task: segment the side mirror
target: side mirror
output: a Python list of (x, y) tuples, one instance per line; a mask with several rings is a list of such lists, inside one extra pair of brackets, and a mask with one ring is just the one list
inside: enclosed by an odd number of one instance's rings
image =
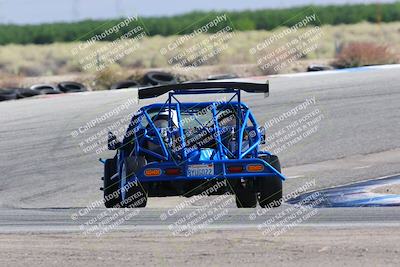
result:
[(110, 132), (108, 134), (108, 149), (111, 150), (116, 150), (121, 146), (121, 142), (118, 141), (117, 138), (114, 133)]
[(264, 126), (260, 126), (262, 127), (259, 127), (259, 131), (261, 139), (260, 144), (266, 144), (266, 130)]

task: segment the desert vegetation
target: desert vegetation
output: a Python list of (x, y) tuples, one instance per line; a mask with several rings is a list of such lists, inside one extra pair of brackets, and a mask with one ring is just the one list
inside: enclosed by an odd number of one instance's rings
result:
[[(72, 54), (71, 50), (80, 43), (72, 42), (70, 43), (57, 43), (45, 45), (20, 45), (12, 44), (0, 46), (0, 76), (11, 75), (35, 77), (40, 76), (63, 75), (71, 73), (84, 73), (91, 74), (90, 70), (84, 70), (79, 62), (79, 58)], [(319, 60), (330, 61), (338, 55), (338, 60), (347, 54), (349, 50), (354, 50), (353, 46), (347, 47), (352, 42), (372, 43), (379, 47), (383, 45), (391, 57), (382, 57), (381, 63), (390, 63), (397, 60), (400, 53), (400, 22), (377, 24), (364, 22), (359, 24), (334, 26), (328, 25), (320, 27), (323, 34), (317, 43), (318, 47), (300, 60)], [(161, 48), (176, 40), (176, 36), (165, 37), (161, 36), (153, 36), (140, 40), (140, 47), (134, 52), (127, 55), (110, 66), (116, 74), (111, 75), (114, 77), (128, 70), (156, 68), (172, 68), (168, 61), (168, 57), (160, 54)], [(273, 31), (257, 31), (237, 32), (233, 38), (226, 41), (227, 49), (214, 57), (212, 61), (204, 62), (204, 66), (210, 65), (219, 66), (230, 66), (240, 64), (256, 64), (258, 58), (250, 55), (249, 49), (278, 31), (282, 31), (285, 28), (279, 28)], [(183, 44), (182, 49), (189, 48), (203, 39), (207, 36), (202, 34)], [(93, 45), (94, 49), (106, 44), (108, 42), (99, 42)], [(283, 44), (289, 40), (284, 38), (275, 45)], [(338, 66), (353, 66), (348, 64), (344, 65), (337, 61)], [(364, 64), (363, 60), (356, 65)], [(364, 53), (364, 48), (359, 50)], [(285, 73), (289, 70), (281, 70)]]
[[(282, 26), (290, 27), (297, 22), (296, 18), (306, 13), (314, 13), (318, 15), (318, 20), (312, 22), (313, 25), (329, 25), (352, 24), (359, 23), (365, 21), (373, 23), (400, 21), (400, 2), (395, 3), (381, 4), (370, 4), (366, 5), (362, 4), (335, 6), (318, 6), (300, 7), (284, 9), (276, 9), (230, 12), (226, 13), (235, 30), (240, 31), (272, 30)], [(62, 23), (35, 25), (0, 25), (0, 45), (13, 43), (20, 44), (45, 44), (57, 42), (65, 42), (84, 41), (88, 39), (93, 35), (100, 34), (114, 25), (116, 25), (123, 19), (115, 20), (101, 20), (97, 21), (91, 20), (82, 21), (74, 23)], [(194, 12), (190, 13), (169, 17), (160, 17), (140, 18), (136, 23), (132, 23), (127, 27), (122, 28), (118, 33), (111, 34), (104, 38), (105, 41), (112, 41), (119, 35), (124, 34), (131, 30), (138, 24), (145, 26), (148, 36), (155, 36), (160, 35), (164, 36), (188, 34), (199, 27), (212, 18), (225, 12)], [(219, 30), (224, 26), (220, 25), (209, 30), (212, 33)]]
[(335, 61), (331, 64), (338, 68), (344, 68), (364, 66), (396, 63), (398, 60), (395, 54), (390, 50), (389, 46), (370, 42), (352, 42), (343, 46), (337, 55)]

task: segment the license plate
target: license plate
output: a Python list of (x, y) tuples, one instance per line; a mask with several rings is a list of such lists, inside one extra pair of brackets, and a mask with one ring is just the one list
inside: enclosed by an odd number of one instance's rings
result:
[(187, 174), (188, 177), (201, 176), (213, 176), (214, 174), (214, 165), (212, 164), (196, 164), (192, 165), (188, 165), (188, 169)]

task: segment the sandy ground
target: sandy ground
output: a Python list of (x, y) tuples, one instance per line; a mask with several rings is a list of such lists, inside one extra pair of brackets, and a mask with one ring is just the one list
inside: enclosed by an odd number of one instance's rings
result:
[(322, 227), (314, 228), (301, 227), (291, 229), (280, 236), (264, 235), (256, 230), (211, 230), (188, 237), (180, 236), (172, 236), (170, 231), (148, 232), (144, 231), (136, 232), (120, 232), (108, 233), (100, 237), (94, 235), (84, 236), (80, 233), (6, 234), (0, 234), (0, 257), (2, 266), (119, 266), (163, 265), (176, 266), (185, 266), (189, 264), (197, 266), (336, 266), (400, 266), (400, 232), (398, 228), (385, 227), (376, 229), (367, 227), (361, 228), (339, 228), (335, 229)]
[(375, 193), (388, 194), (400, 195), (400, 185), (387, 185), (379, 187), (378, 187), (371, 191)]

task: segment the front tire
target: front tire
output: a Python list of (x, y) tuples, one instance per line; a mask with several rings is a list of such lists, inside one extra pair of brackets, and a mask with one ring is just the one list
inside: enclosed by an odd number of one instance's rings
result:
[[(280, 207), (282, 200), (282, 181), (280, 177), (276, 176), (270, 176), (268, 177), (261, 177), (257, 178), (258, 184), (258, 200), (259, 204), (262, 208), (275, 207)], [(264, 156), (260, 158), (264, 160), (268, 163), (274, 168), (278, 171), (281, 172), (280, 162), (278, 156), (274, 155)]]

